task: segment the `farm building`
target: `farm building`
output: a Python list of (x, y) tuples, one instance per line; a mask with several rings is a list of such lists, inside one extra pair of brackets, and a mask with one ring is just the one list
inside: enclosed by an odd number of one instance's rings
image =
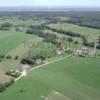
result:
[(56, 50), (56, 54), (58, 55), (62, 55), (63, 53), (63, 51), (61, 50)]
[(30, 68), (30, 66), (25, 64), (26, 65), (22, 65), (20, 69), (20, 73), (24, 76), (26, 76), (27, 72)]
[(42, 56), (37, 56), (33, 58), (34, 62), (34, 63), (38, 65), (38, 64), (42, 64), (47, 62), (46, 58)]
[(75, 50), (73, 54), (74, 56), (85, 57), (89, 55), (89, 52), (87, 48), (81, 48), (83, 49)]
[(41, 64), (42, 62), (42, 60), (40, 59), (36, 59), (35, 62), (37, 64)]

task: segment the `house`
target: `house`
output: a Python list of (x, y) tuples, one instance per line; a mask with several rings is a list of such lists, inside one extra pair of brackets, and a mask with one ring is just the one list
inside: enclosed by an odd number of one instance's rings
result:
[(36, 59), (35, 62), (37, 64), (42, 64), (42, 60), (40, 59)]
[(42, 63), (47, 64), (49, 63), (47, 62), (49, 61), (45, 60), (43, 61), (42, 62)]
[(40, 65), (38, 64), (46, 63), (46, 58), (42, 56), (37, 56), (33, 58), (35, 59), (34, 60), (35, 64), (37, 64)]
[(20, 68), (20, 73), (24, 76), (26, 76), (27, 72), (30, 68), (30, 66), (26, 64), (24, 65)]
[(26, 64), (24, 66), (23, 64), (20, 70), (20, 71), (24, 71), (24, 70), (28, 71), (30, 68), (30, 66)]
[(74, 51), (73, 55), (75, 56), (84, 57), (88, 56), (89, 52), (87, 48), (84, 48)]
[(59, 55), (63, 54), (63, 51), (60, 50), (56, 50), (56, 54)]

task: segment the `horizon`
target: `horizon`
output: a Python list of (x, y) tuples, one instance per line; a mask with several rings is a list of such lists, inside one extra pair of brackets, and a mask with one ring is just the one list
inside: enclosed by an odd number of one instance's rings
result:
[(0, 12), (3, 11), (62, 11), (66, 12), (73, 11), (100, 11), (100, 7), (85, 7), (87, 6), (83, 7), (71, 6), (66, 6), (68, 7), (64, 6), (58, 6), (54, 7), (42, 6), (2, 6), (4, 7), (0, 7)]
[(69, 0), (71, 1), (65, 0), (50, 0), (52, 1), (46, 0), (21, 0), (23, 1), (19, 0), (2, 0), (4, 1), (0, 0), (0, 7), (8, 7), (6, 6), (11, 7), (18, 7), (22, 6), (22, 7), (26, 6), (24, 7), (42, 7), (40, 6), (45, 7), (87, 7), (91, 8), (92, 7), (97, 7), (95, 8), (100, 7), (100, 1), (98, 0), (76, 0), (78, 1), (74, 0)]

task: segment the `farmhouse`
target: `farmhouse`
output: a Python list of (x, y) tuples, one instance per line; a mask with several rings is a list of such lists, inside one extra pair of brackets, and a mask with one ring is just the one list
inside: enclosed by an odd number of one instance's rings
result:
[(42, 62), (42, 60), (40, 59), (36, 59), (35, 62), (37, 64), (41, 64)]
[(34, 63), (38, 65), (39, 64), (46, 63), (47, 61), (45, 57), (41, 56), (37, 56), (33, 58), (34, 62)]
[(85, 57), (89, 55), (89, 52), (87, 48), (81, 48), (83, 49), (76, 50), (73, 54), (74, 56)]
[(38, 58), (38, 59), (35, 60), (35, 62), (37, 65), (42, 64), (46, 64), (47, 62), (46, 58), (45, 60), (43, 59)]
[(30, 68), (30, 66), (25, 64), (26, 65), (22, 65), (22, 67), (20, 69), (20, 73), (24, 76), (26, 76), (27, 72)]
[(6, 72), (6, 75), (12, 76), (12, 77), (16, 78), (20, 76), (21, 74), (19, 70), (15, 70), (11, 69), (10, 71)]
[(56, 54), (59, 55), (63, 54), (63, 51), (61, 50), (56, 50)]

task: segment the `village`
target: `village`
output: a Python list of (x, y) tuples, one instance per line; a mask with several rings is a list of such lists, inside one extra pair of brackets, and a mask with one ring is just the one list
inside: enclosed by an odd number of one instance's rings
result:
[[(11, 69), (10, 71), (6, 72), (6, 74), (11, 76), (16, 78), (14, 79), (17, 80), (15, 79), (21, 76), (26, 76), (29, 70), (31, 70), (33, 67), (33, 65), (36, 66), (44, 64), (47, 64), (48, 62), (49, 61), (45, 58), (41, 56), (39, 56), (35, 58), (34, 59), (33, 61), (28, 59), (23, 59), (22, 62), (21, 60), (22, 66), (18, 67), (20, 68), (16, 70)], [(56, 55), (60, 56), (68, 54), (73, 56), (74, 57), (85, 57), (83, 58), (90, 57), (94, 57), (92, 58), (96, 57), (96, 48), (97, 44), (93, 46), (95, 47), (93, 48), (86, 48), (86, 47), (81, 49), (67, 48), (65, 48), (63, 44), (61, 45), (59, 46), (61, 47), (56, 48), (55, 51)]]

